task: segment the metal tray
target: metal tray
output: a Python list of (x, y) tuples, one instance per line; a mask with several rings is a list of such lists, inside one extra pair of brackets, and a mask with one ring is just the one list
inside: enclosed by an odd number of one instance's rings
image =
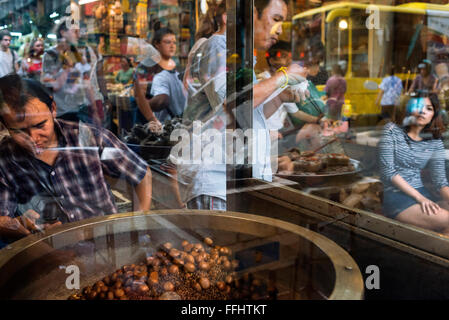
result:
[(128, 142), (127, 146), (132, 150), (142, 157), (143, 159), (147, 161), (152, 160), (162, 160), (167, 159), (170, 154), (171, 150), (173, 146), (168, 146), (164, 145), (160, 146), (148, 146), (137, 144), (129, 144)]
[(312, 173), (292, 174), (285, 171), (277, 173), (275, 175), (282, 178), (293, 180), (293, 179), (316, 178), (325, 178), (332, 177), (347, 176), (354, 175), (361, 172), (363, 169), (363, 167), (360, 161), (354, 159), (350, 159), (351, 165), (352, 163), (355, 169), (356, 170), (346, 172), (324, 173), (320, 174)]

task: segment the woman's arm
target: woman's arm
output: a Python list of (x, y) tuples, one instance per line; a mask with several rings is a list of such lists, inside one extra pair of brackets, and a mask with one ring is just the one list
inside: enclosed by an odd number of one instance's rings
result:
[(419, 202), (421, 201), (418, 201), (425, 197), (414, 188), (404, 179), (398, 174), (393, 177), (391, 181), (396, 187), (407, 195), (413, 198), (417, 201)]
[(449, 184), (446, 177), (445, 152), (444, 145), (442, 140), (436, 140), (437, 145), (437, 149), (432, 154), (430, 158), (428, 167), (429, 167), (432, 182), (435, 187), (435, 189), (440, 191), (440, 194), (443, 200), (449, 201)]
[(444, 187), (440, 189), (440, 194), (443, 200), (445, 201), (449, 201), (449, 188), (448, 186), (444, 186)]

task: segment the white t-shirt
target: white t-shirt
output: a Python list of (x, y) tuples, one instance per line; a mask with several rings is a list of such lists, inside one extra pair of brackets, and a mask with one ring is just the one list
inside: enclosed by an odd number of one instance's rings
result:
[(154, 76), (152, 85), (151, 90), (151, 95), (155, 96), (164, 94), (170, 98), (170, 102), (167, 108), (155, 113), (155, 115), (161, 123), (168, 119), (172, 119), (173, 117), (182, 115), (186, 106), (186, 100), (187, 100), (185, 95), (182, 81), (179, 78), (179, 73), (175, 70), (172, 71), (164, 70)]
[(268, 129), (273, 130), (279, 130), (283, 128), (284, 126), (284, 122), (287, 115), (287, 113), (295, 113), (300, 110), (299, 109), (295, 103), (283, 103), (269, 119), (267, 119), (267, 125)]
[[(299, 110), (296, 104), (294, 103), (283, 103), (276, 111), (275, 113), (271, 115), (271, 117), (266, 120), (267, 128), (270, 130), (279, 130), (283, 128), (284, 126), (284, 122), (287, 115), (287, 113), (295, 113)], [(270, 78), (271, 78), (271, 74), (267, 71), (264, 72), (260, 74), (259, 73), (258, 79), (263, 80)]]
[(17, 64), (18, 58), (18, 56), (16, 52), (10, 49), (6, 52), (0, 50), (0, 77), (6, 76), (7, 75), (15, 71), (13, 65), (13, 57), (11, 53), (12, 51), (15, 56), (15, 61)]

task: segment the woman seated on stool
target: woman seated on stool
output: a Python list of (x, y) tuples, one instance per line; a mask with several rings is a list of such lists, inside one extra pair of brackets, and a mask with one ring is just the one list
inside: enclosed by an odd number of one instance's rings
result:
[[(449, 184), (446, 177), (444, 148), (441, 136), (444, 130), (439, 110), (439, 102), (435, 93), (422, 97), (412, 98), (406, 106), (406, 116), (403, 120), (401, 127), (394, 123), (388, 123), (384, 128), (383, 134), (378, 146), (379, 150), (379, 164), (382, 180), (384, 184), (384, 194), (383, 211), (385, 215), (403, 222), (449, 235)], [(421, 170), (426, 167), (429, 169), (433, 191), (439, 191), (440, 197), (435, 196), (425, 187), (421, 178)]]

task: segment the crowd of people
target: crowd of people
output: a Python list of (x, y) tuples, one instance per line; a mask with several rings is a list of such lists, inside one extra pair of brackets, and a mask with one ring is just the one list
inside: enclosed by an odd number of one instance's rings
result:
[[(177, 51), (177, 36), (170, 28), (158, 25), (151, 39), (151, 45), (158, 54), (135, 60), (122, 56), (115, 82), (134, 87), (133, 100), (138, 113), (133, 124), (145, 124), (152, 131), (160, 131), (167, 120), (180, 117), (189, 122), (202, 121), (201, 134), (213, 128), (217, 133), (212, 140), (202, 141), (201, 149), (206, 151), (213, 142), (223, 154), (218, 163), (214, 154), (204, 154), (200, 163), (184, 163), (171, 154), (167, 169), (188, 187), (179, 190), (175, 182), (172, 190), (180, 195), (179, 206), (191, 209), (226, 210), (226, 130), (231, 119), (236, 119), (238, 128), (254, 130), (252, 144), (247, 146), (254, 158), (249, 160), (254, 178), (271, 181), (273, 176), (272, 145), (291, 137), (302, 150), (313, 150), (322, 143), (321, 134), (329, 128), (340, 128), (344, 118), (342, 113), (347, 86), (341, 66), (335, 65), (330, 76), (322, 67), (324, 46), (316, 44), (297, 61), (292, 61), (290, 44), (279, 40), (282, 29), (281, 23), (288, 17), (288, 0), (255, 0), (254, 5), (254, 49), (267, 52), (268, 70), (259, 75), (253, 74), (253, 111), (244, 103), (233, 109), (227, 106), (227, 50), (226, 41), (227, 15), (225, 0), (210, 6), (199, 27), (184, 70), (174, 61)], [(124, 179), (133, 186), (138, 199), (138, 211), (151, 209), (152, 185), (149, 165), (108, 129), (105, 119), (111, 108), (104, 75), (104, 59), (94, 46), (80, 45), (80, 30), (68, 27), (63, 19), (56, 29), (57, 45), (46, 50), (42, 39), (33, 40), (23, 57), (19, 57), (10, 47), (11, 36), (6, 30), (0, 31), (0, 90), (1, 94), (0, 121), (10, 134), (0, 143), (0, 238), (5, 242), (38, 230), (43, 230), (65, 223), (118, 212), (105, 176)], [(387, 124), (379, 149), (382, 176), (386, 189), (384, 207), (389, 216), (405, 222), (447, 233), (449, 229), (449, 210), (424, 188), (419, 171), (430, 163), (433, 180), (443, 199), (449, 199), (449, 186), (446, 179), (441, 140), (440, 106), (432, 94), (439, 88), (429, 63), (425, 61), (419, 66), (420, 73), (407, 92), (420, 92), (418, 107), (408, 110), (403, 118), (416, 120), (402, 124), (403, 119), (394, 116), (403, 87), (393, 70), (382, 82), (377, 102), (382, 105), (382, 117), (394, 119), (399, 125)], [(322, 93), (316, 85), (326, 85)], [(403, 207), (394, 207), (399, 201)]]

